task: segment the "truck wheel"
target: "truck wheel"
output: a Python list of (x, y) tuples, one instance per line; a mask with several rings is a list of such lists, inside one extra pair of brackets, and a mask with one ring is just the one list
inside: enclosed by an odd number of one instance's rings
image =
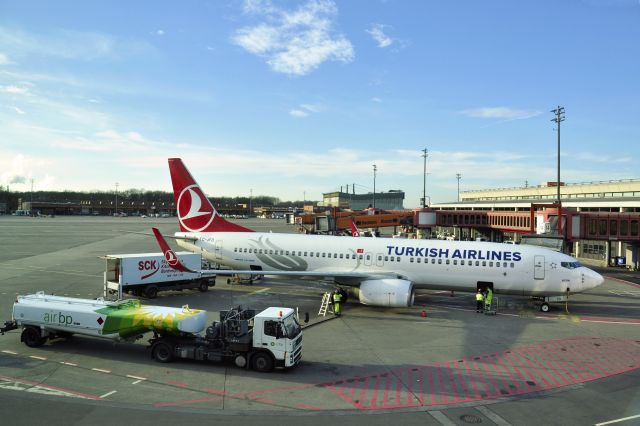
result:
[(157, 297), (158, 291), (158, 287), (155, 285), (149, 285), (145, 288), (144, 292), (145, 296), (150, 299), (153, 299)]
[(32, 326), (27, 326), (23, 331), (21, 336), (21, 340), (29, 347), (37, 347), (41, 346), (46, 342), (46, 338), (42, 337), (40, 329)]
[(242, 368), (246, 367), (247, 363), (247, 360), (245, 355), (237, 355), (234, 360), (235, 365), (240, 368)]
[(203, 279), (200, 283), (198, 288), (200, 292), (205, 292), (208, 290), (209, 284), (208, 286), (208, 281), (204, 280)]
[(273, 368), (273, 361), (270, 355), (264, 352), (260, 352), (255, 354), (252, 360), (252, 365), (253, 369), (259, 372), (270, 372)]
[(550, 306), (545, 301), (540, 307), (541, 312), (545, 312), (545, 313), (549, 311), (550, 310)]
[(155, 360), (162, 363), (167, 363), (172, 361), (174, 357), (173, 354), (173, 346), (166, 342), (162, 341), (156, 342), (153, 346), (152, 351), (152, 355)]

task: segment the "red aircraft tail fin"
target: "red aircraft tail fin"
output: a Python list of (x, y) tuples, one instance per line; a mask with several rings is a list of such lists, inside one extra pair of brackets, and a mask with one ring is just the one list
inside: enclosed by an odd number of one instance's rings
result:
[(252, 230), (230, 222), (220, 216), (191, 175), (180, 158), (170, 158), (168, 161), (174, 193), (174, 198), (181, 231), (186, 232), (254, 232)]
[(352, 235), (354, 237), (361, 237), (360, 232), (356, 225), (354, 220), (352, 218), (350, 222), (350, 223)]
[(165, 258), (170, 267), (175, 270), (183, 272), (197, 272), (190, 269), (185, 266), (179, 259), (176, 253), (171, 249), (166, 241), (162, 235), (157, 228), (153, 227), (152, 229), (156, 239), (161, 248)]

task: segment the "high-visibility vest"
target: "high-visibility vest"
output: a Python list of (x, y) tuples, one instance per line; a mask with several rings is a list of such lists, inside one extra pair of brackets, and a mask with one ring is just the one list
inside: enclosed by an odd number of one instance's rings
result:
[(481, 301), (483, 300), (483, 296), (482, 293), (476, 293), (476, 301)]
[(334, 293), (333, 298), (334, 303), (340, 303), (342, 298), (342, 295), (339, 293)]

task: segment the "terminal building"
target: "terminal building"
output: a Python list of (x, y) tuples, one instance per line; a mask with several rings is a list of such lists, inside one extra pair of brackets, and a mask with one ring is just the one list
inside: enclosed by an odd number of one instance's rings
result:
[[(616, 261), (637, 269), (639, 265), (638, 259), (640, 211), (640, 179), (629, 179), (571, 184), (560, 183), (561, 218), (559, 228), (568, 246), (567, 251), (579, 258), (588, 259), (603, 265)], [(558, 236), (557, 182), (549, 182), (536, 186), (466, 191), (460, 193), (460, 202), (442, 203), (430, 206), (438, 213), (437, 218), (438, 231), (461, 239), (484, 238), (494, 241), (512, 240), (517, 241), (525, 234), (536, 233)]]
[(334, 192), (324, 193), (323, 198), (324, 206), (329, 207), (334, 207), (342, 209), (361, 210), (371, 207), (384, 210), (404, 210), (403, 204), (405, 196), (404, 192), (400, 190), (391, 190), (387, 192), (381, 192), (362, 194), (355, 194), (340, 191)]

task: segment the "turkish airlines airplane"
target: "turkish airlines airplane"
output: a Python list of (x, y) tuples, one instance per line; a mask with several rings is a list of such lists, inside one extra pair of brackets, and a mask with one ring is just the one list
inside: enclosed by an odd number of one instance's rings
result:
[(603, 276), (583, 266), (573, 257), (541, 247), (487, 242), (373, 238), (354, 238), (347, 236), (331, 236), (256, 232), (228, 221), (220, 216), (179, 158), (172, 158), (168, 160), (181, 232), (174, 233), (178, 245), (187, 250), (202, 253), (204, 258), (229, 268), (240, 274), (316, 278), (329, 278), (366, 305), (397, 307), (407, 307), (413, 305), (415, 289), (434, 289), (472, 292), (489, 287), (496, 293), (535, 297), (543, 302), (540, 308), (545, 312), (549, 310), (548, 297), (564, 296), (585, 291), (602, 284)]

